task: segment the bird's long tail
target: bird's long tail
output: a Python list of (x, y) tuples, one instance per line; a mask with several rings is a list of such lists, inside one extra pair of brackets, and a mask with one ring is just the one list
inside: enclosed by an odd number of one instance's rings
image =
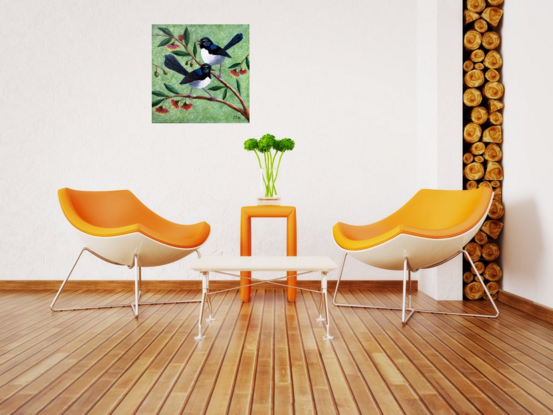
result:
[(189, 71), (186, 70), (177, 59), (174, 55), (165, 55), (165, 59), (164, 63), (167, 68), (185, 76), (189, 74)]
[(236, 35), (235, 35), (223, 49), (226, 51), (243, 40), (243, 35), (244, 34), (240, 33)]

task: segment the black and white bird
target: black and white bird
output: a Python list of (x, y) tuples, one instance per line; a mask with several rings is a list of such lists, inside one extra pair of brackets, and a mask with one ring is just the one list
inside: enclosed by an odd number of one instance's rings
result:
[(189, 96), (192, 98), (193, 89), (203, 89), (211, 98), (214, 102), (217, 99), (205, 89), (211, 83), (211, 65), (205, 63), (198, 68), (190, 72), (184, 68), (174, 55), (165, 55), (165, 66), (169, 69), (178, 73), (184, 76), (180, 84), (184, 85), (189, 84), (191, 88)]
[(201, 55), (204, 62), (212, 66), (219, 65), (219, 79), (221, 75), (222, 63), (227, 58), (231, 58), (231, 55), (226, 51), (243, 40), (243, 34), (239, 33), (234, 36), (228, 43), (225, 47), (221, 48), (221, 47), (213, 43), (210, 38), (204, 37), (197, 42), (200, 47), (201, 51)]

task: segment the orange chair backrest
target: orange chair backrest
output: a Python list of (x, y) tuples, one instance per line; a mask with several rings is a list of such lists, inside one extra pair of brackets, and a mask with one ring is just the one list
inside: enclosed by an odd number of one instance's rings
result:
[(118, 228), (138, 224), (148, 225), (151, 221), (164, 220), (149, 209), (129, 190), (103, 191), (82, 191), (65, 188), (59, 190), (59, 195), (62, 208), (67, 217), (73, 223), (76, 215), (85, 222), (90, 225), (101, 228)]
[(67, 219), (77, 229), (89, 235), (101, 237), (114, 237), (139, 232), (159, 242), (179, 248), (191, 248), (199, 246), (205, 242), (210, 233), (210, 226), (205, 222), (190, 225), (178, 224), (167, 220), (153, 212), (147, 207), (131, 192), (127, 190), (107, 191), (81, 191), (64, 188), (58, 191), (60, 204)]
[(492, 197), (492, 189), (485, 187), (469, 191), (436, 190), (422, 189), (400, 209), (386, 219), (392, 223), (399, 224), (414, 228), (437, 231), (460, 227), (459, 233), (467, 231), (478, 223), (486, 213)]
[(493, 194), (492, 189), (483, 187), (479, 189), (454, 191), (450, 190), (421, 190), (401, 208), (391, 215), (375, 223), (360, 226), (350, 225), (338, 222), (333, 229), (334, 239), (342, 248), (350, 250), (359, 250), (368, 249), (383, 243), (402, 234), (433, 239), (443, 239), (455, 237), (470, 231), (484, 218), (489, 208)]

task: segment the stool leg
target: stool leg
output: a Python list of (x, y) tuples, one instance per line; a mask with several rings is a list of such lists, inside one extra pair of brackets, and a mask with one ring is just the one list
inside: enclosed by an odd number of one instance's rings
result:
[(298, 273), (296, 271), (293, 271), (286, 273), (294, 275), (287, 278), (287, 285), (289, 286), (287, 289), (287, 293), (288, 301), (290, 302), (294, 302), (296, 301), (297, 289), (295, 288), (297, 285), (297, 276), (292, 274), (294, 274)]
[(325, 310), (326, 324), (325, 322), (326, 328), (326, 335), (322, 337), (324, 340), (333, 339), (334, 337), (335, 336), (331, 336), (329, 332), (330, 320), (328, 304), (327, 281), (327, 273), (325, 272), (321, 272), (321, 286), (322, 292), (324, 296)]
[(240, 289), (241, 301), (246, 302), (250, 300), (251, 291), (251, 287), (249, 284), (253, 283), (252, 282), (251, 278), (252, 274), (250, 271), (244, 271), (240, 272), (241, 277), (240, 280)]

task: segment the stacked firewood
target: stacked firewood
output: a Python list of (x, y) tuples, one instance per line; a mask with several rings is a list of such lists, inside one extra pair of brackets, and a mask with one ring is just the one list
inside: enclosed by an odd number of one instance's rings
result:
[[(502, 277), (502, 271), (498, 263), (500, 248), (497, 240), (503, 228), (504, 207), (502, 203), (503, 168), (501, 163), (503, 135), (502, 131), (504, 86), (500, 81), (501, 76), (502, 58), (498, 50), (501, 40), (498, 27), (503, 14), (502, 6), (503, 0), (466, 0), (464, 15), (464, 93), (463, 98), (464, 136), (464, 184), (466, 189), (473, 189), (484, 186), (494, 188), (494, 198), (488, 217), (472, 241), (465, 247), (494, 300), (499, 290), (498, 282)], [(464, 294), (467, 299), (474, 300), (487, 297), (470, 264), (465, 257), (464, 266)]]

